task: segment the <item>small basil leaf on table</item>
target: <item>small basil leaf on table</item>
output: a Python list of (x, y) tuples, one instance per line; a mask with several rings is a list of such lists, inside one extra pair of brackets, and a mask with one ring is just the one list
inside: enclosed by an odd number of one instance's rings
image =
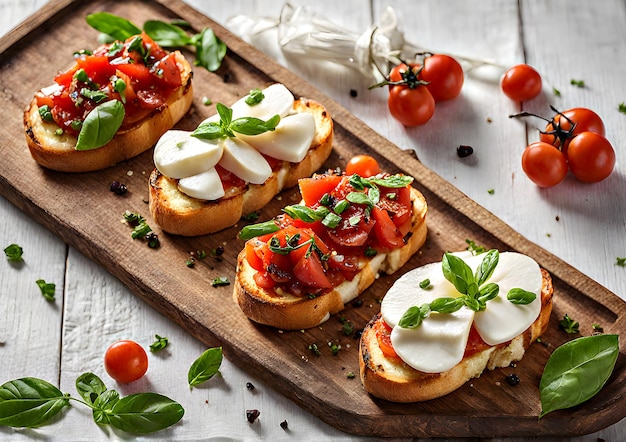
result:
[(122, 124), (125, 116), (125, 112), (123, 104), (117, 100), (110, 100), (99, 105), (90, 111), (87, 115), (84, 121), (77, 140), (76, 149), (80, 151), (95, 149), (103, 146), (111, 141)]
[(93, 373), (84, 373), (76, 379), (76, 388), (82, 398), (89, 404), (93, 405), (101, 394), (108, 390), (101, 379)]
[(553, 352), (546, 364), (540, 383), (541, 409), (540, 418), (553, 411), (572, 407), (586, 401), (598, 393), (608, 380), (614, 368), (619, 352), (618, 335), (612, 334), (606, 334), (577, 338), (562, 345)]
[(151, 37), (159, 46), (169, 48), (182, 47), (191, 44), (191, 39), (184, 30), (176, 25), (157, 20), (149, 20), (144, 23), (143, 28), (147, 35)]
[(108, 418), (108, 422), (113, 426), (125, 432), (137, 434), (145, 434), (155, 432), (166, 428), (178, 422), (184, 416), (184, 409), (180, 404), (164, 396), (154, 393), (139, 393), (124, 397), (115, 402), (111, 409), (106, 411)]
[(208, 380), (218, 373), (223, 358), (222, 347), (217, 347), (208, 349), (192, 364), (188, 372), (188, 382), (190, 387), (196, 386)]
[(193, 37), (196, 49), (196, 58), (194, 64), (205, 68), (212, 72), (216, 71), (220, 66), (223, 59), (226, 53), (227, 49), (226, 45), (217, 37), (212, 29), (206, 28), (200, 33)]
[(86, 20), (89, 25), (95, 29), (103, 33), (112, 37), (117, 40), (124, 41), (128, 38), (134, 35), (141, 34), (141, 30), (131, 22), (128, 20), (110, 13), (103, 12), (89, 14), (86, 18)]
[(55, 386), (41, 379), (27, 377), (7, 382), (0, 387), (0, 426), (23, 427), (33, 428), (44, 425), (53, 419), (64, 407), (69, 406), (69, 397), (65, 395)]

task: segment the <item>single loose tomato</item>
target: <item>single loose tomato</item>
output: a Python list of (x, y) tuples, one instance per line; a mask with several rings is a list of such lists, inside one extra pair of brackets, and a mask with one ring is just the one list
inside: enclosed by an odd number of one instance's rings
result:
[(567, 152), (567, 158), (570, 170), (577, 179), (586, 182), (598, 182), (604, 180), (612, 173), (616, 160), (615, 152), (610, 142), (603, 136), (594, 132), (582, 132), (574, 137), (570, 142)]
[(424, 85), (420, 84), (414, 88), (404, 85), (400, 85), (392, 86), (389, 92), (388, 103), (390, 114), (404, 125), (410, 127), (421, 125), (429, 121), (433, 116), (435, 109), (435, 101), (432, 95)]
[(605, 127), (602, 120), (598, 114), (591, 110), (586, 108), (573, 108), (562, 112), (558, 112), (546, 126), (545, 130), (540, 134), (540, 140), (554, 145), (560, 148), (565, 154), (569, 143), (573, 137), (583, 132), (594, 132), (604, 136), (605, 134)]
[(111, 345), (107, 350), (104, 357), (104, 363), (105, 369), (110, 376), (118, 382), (127, 383), (135, 381), (141, 378), (146, 372), (148, 368), (148, 357), (142, 346), (135, 342), (130, 340), (120, 340)]
[(426, 87), (432, 95), (435, 101), (442, 101), (454, 99), (459, 96), (464, 82), (464, 75), (463, 70), (459, 62), (452, 57), (442, 54), (435, 54), (424, 59), (424, 66), (419, 74), (419, 78), (429, 83)]
[(526, 101), (538, 96), (542, 89), (542, 80), (540, 75), (535, 69), (528, 65), (524, 64), (514, 66), (506, 71), (501, 79), (501, 89), (506, 96), (515, 101)]
[(549, 143), (541, 142), (536, 142), (526, 147), (522, 156), (522, 167), (529, 179), (539, 186), (545, 188), (554, 186), (563, 180), (567, 174), (568, 167), (565, 155), (558, 149)]
[(370, 177), (378, 174), (381, 172), (380, 167), (376, 159), (369, 155), (361, 154), (362, 155), (357, 155), (350, 159), (346, 166), (345, 170), (346, 174), (350, 175), (357, 174), (363, 177)]

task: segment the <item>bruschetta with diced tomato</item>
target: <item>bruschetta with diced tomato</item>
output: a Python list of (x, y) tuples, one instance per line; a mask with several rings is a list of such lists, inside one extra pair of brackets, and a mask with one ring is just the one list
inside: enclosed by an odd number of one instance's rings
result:
[(426, 222), (427, 204), (422, 194), (411, 185), (413, 178), (405, 175), (380, 174), (370, 177), (340, 174), (331, 171), (318, 175), (298, 181), (303, 201), (299, 204), (285, 207), (282, 214), (270, 221), (245, 227), (240, 233), (240, 237), (248, 240), (238, 258), (233, 297), (246, 315), (255, 322), (287, 330), (305, 329), (321, 324), (355, 298), (374, 282), (380, 271), (390, 274), (400, 269), (424, 243), (427, 231)]
[(103, 45), (92, 51), (76, 52), (73, 67), (56, 75), (52, 84), (37, 92), (24, 114), (26, 139), (32, 156), (41, 165), (50, 169), (66, 172), (82, 172), (99, 170), (136, 156), (152, 147), (162, 134), (174, 126), (188, 111), (192, 102), (192, 68), (180, 52), (167, 52), (143, 32), (124, 41), (116, 41)]

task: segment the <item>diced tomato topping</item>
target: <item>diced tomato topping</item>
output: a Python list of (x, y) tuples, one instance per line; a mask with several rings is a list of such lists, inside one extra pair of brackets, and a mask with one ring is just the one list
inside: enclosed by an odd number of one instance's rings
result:
[(317, 175), (311, 178), (306, 178), (299, 180), (299, 189), (305, 205), (311, 207), (316, 204), (318, 204), (323, 195), (332, 192), (339, 184), (342, 180), (342, 176), (332, 175)]
[(375, 205), (372, 210), (372, 217), (375, 222), (373, 229), (376, 238), (381, 247), (385, 249), (392, 249), (401, 247), (404, 245), (403, 236), (398, 230), (396, 226), (390, 217), (387, 211)]
[(262, 259), (257, 255), (256, 248), (257, 245), (262, 245), (263, 243), (257, 240), (253, 239), (254, 240), (247, 241), (245, 245), (245, 252), (246, 260), (250, 265), (253, 268), (258, 271), (264, 271), (263, 263)]
[(223, 185), (225, 192), (232, 188), (240, 187), (244, 187), (246, 185), (245, 181), (241, 179), (231, 172), (225, 169), (218, 164), (215, 167), (218, 174)]
[(329, 289), (333, 287), (329, 281), (325, 273), (320, 259), (318, 255), (312, 252), (308, 257), (304, 256), (300, 259), (293, 269), (293, 272), (297, 279), (308, 286), (321, 289)]
[(276, 287), (276, 282), (272, 279), (268, 273), (269, 272), (260, 271), (255, 273), (254, 278), (255, 284), (260, 287), (267, 290)]
[(153, 75), (148, 67), (140, 63), (122, 63), (115, 65), (115, 68), (125, 74), (129, 77), (133, 79), (133, 84), (149, 83), (152, 79)]
[(171, 88), (176, 88), (182, 85), (180, 70), (176, 62), (176, 54), (171, 53), (156, 62), (151, 71), (160, 79), (162, 83)]
[(467, 357), (478, 352), (489, 348), (489, 346), (481, 337), (473, 324), (472, 324), (468, 338), (468, 340), (464, 354), (464, 357)]
[(400, 359), (396, 352), (392, 345), (390, 336), (392, 329), (389, 325), (386, 324), (384, 320), (381, 318), (375, 322), (374, 329), (375, 334), (379, 347), (383, 353), (386, 357), (391, 358)]
[(54, 80), (56, 83), (62, 86), (69, 86), (71, 83), (76, 71), (80, 68), (78, 64), (75, 64), (74, 66), (66, 71), (58, 73), (55, 77)]
[(381, 197), (378, 206), (388, 212), (395, 225), (400, 226), (406, 223), (406, 221), (411, 219), (411, 213), (410, 189), (408, 186), (401, 188), (390, 188), (380, 187), (380, 193)]

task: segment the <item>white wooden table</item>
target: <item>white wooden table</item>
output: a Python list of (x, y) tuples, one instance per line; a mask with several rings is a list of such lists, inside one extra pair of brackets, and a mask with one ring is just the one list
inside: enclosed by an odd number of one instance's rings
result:
[[(544, 74), (544, 95), (524, 105), (524, 109), (550, 117), (549, 102), (561, 109), (588, 107), (601, 114), (618, 157), (616, 171), (604, 182), (592, 185), (581, 184), (570, 177), (553, 189), (541, 190), (528, 180), (521, 169), (521, 153), (528, 141), (536, 141), (540, 122), (511, 120), (506, 116), (521, 110), (520, 105), (507, 99), (493, 82), (474, 77), (467, 78), (461, 98), (438, 106), (433, 120), (420, 128), (406, 129), (387, 114), (385, 90), (367, 91), (369, 81), (344, 68), (327, 73), (315, 65), (286, 62), (272, 40), (267, 48), (285, 64), (403, 149), (414, 149), (421, 161), (528, 238), (626, 299), (626, 268), (616, 265), (617, 257), (626, 257), (626, 115), (618, 112), (618, 105), (626, 99), (626, 6), (622, 0), (585, 1), (497, 0), (439, 2), (435, 0), (402, 1), (318, 0), (312, 8), (320, 15), (357, 33), (366, 30), (388, 4), (394, 7), (408, 39), (432, 50), (493, 59), (507, 67), (525, 61)], [(186, 370), (206, 347), (136, 297), (116, 279), (0, 197), (0, 246), (17, 243), (24, 248), (25, 265), (17, 267), (0, 258), (0, 383), (26, 375), (42, 378), (75, 395), (75, 378), (85, 371), (92, 371), (123, 394), (152, 390), (178, 400), (187, 410), (181, 424), (146, 439), (189, 440), (359, 440), (320, 421), (228, 361), (221, 366), (222, 377), (190, 392), (186, 387)], [(105, 374), (102, 361), (105, 348), (119, 338), (133, 339), (148, 347), (156, 333), (170, 338), (170, 346), (163, 353), (151, 354), (150, 372), (138, 382), (119, 386)], [(128, 436), (97, 427), (87, 409), (76, 405), (58, 423), (35, 430), (16, 430), (0, 426), (0, 440), (124, 440)], [(268, 0), (210, 1), (188, 0), (191, 5), (223, 24), (235, 13), (278, 17), (282, 3)], [(38, 8), (45, 7), (46, 0), (1, 0), (0, 34), (4, 34)], [(626, 440), (626, 424), (624, 420), (598, 433), (573, 439), (577, 441)], [(34, 281), (41, 278), (57, 284), (56, 301), (50, 304), (42, 298)], [(475, 153), (469, 160), (458, 159), (455, 148), (460, 144), (473, 145)], [(244, 414), (248, 408), (262, 412), (258, 421), (249, 425)], [(584, 89), (570, 85), (571, 79), (584, 80)], [(252, 392), (245, 387), (251, 381), (256, 387)], [(561, 91), (560, 98), (552, 94), (553, 87)], [(279, 426), (286, 419), (288, 431)]]

